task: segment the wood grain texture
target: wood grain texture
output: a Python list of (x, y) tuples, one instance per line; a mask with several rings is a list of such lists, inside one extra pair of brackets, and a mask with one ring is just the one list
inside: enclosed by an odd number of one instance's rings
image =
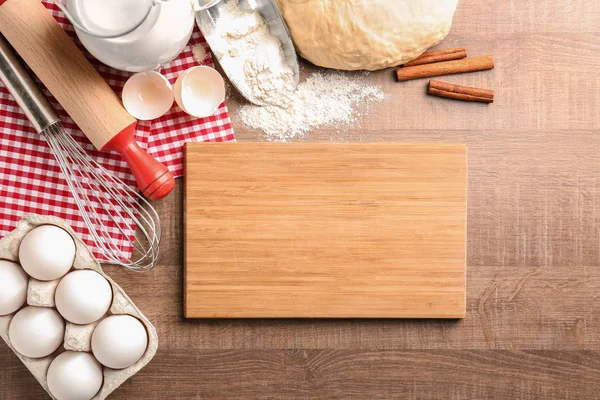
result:
[(188, 143), (186, 147), (185, 184), (185, 316), (192, 318), (463, 318), (465, 306), (466, 146), (459, 144), (360, 144)]
[(8, 0), (0, 9), (0, 30), (28, 65), (77, 124), (98, 150), (102, 149), (116, 134), (137, 121), (125, 111), (119, 98), (99, 74), (39, 0)]
[[(112, 266), (105, 268), (156, 326), (160, 340), (159, 353), (149, 365), (114, 393), (111, 399), (290, 398), (521, 399), (599, 399), (598, 366), (600, 355), (600, 186), (598, 151), (600, 147), (600, 2), (593, 0), (546, 0), (510, 1), (460, 0), (450, 35), (437, 48), (466, 47), (470, 55), (492, 54), (497, 67), (491, 71), (453, 76), (447, 81), (463, 85), (496, 89), (496, 100), (491, 106), (426, 97), (424, 81), (395, 82), (392, 69), (368, 75), (369, 83), (383, 85), (388, 99), (360, 110), (362, 115), (351, 129), (323, 127), (298, 140), (329, 142), (430, 142), (467, 143), (469, 150), (466, 318), (459, 321), (423, 320), (186, 320), (183, 316), (183, 184), (179, 181), (173, 196), (157, 203), (163, 221), (164, 235), (160, 265), (155, 271), (141, 276)], [(15, 400), (44, 398), (44, 392), (9, 349), (0, 345), (0, 399)], [(263, 141), (263, 136), (239, 123), (237, 110), (243, 102), (234, 93), (228, 103), (238, 141)], [(304, 75), (315, 69), (303, 63)]]
[[(335, 398), (357, 398), (436, 399), (445, 398), (500, 399), (535, 398), (539, 399), (594, 398), (600, 385), (600, 359), (597, 353), (526, 351), (368, 351), (313, 350), (227, 351), (217, 350), (190, 354), (183, 351), (172, 353), (173, 357), (159, 357), (160, 361), (149, 366), (147, 373), (157, 378), (146, 387), (136, 391), (133, 384), (121, 394), (133, 398), (145, 398), (149, 396), (172, 399), (209, 398), (305, 398), (312, 399)], [(178, 369), (179, 362), (184, 362), (189, 369)], [(169, 385), (160, 384), (160, 380), (169, 380)], [(203, 371), (201, 381), (197, 376), (198, 371)], [(522, 378), (529, 380), (524, 385)]]
[[(185, 350), (171, 351), (160, 350), (155, 360), (144, 369), (145, 378), (134, 376), (116, 392), (115, 398), (130, 399), (219, 399), (290, 398), (313, 399), (333, 398), (354, 399), (377, 398), (412, 399), (536, 399), (545, 400), (568, 399), (596, 399), (600, 384), (600, 358), (598, 352), (553, 351), (469, 350), (408, 351), (392, 350), (208, 350), (191, 353)], [(2, 400), (33, 399), (42, 398), (37, 381), (21, 389), (22, 395), (6, 395)], [(7, 384), (23, 381), (18, 368), (8, 368), (0, 372)]]

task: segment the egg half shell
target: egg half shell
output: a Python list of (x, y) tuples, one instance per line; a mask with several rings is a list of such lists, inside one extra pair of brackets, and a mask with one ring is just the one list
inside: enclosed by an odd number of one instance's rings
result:
[(10, 342), (17, 352), (27, 357), (34, 358), (39, 358), (47, 356), (53, 353), (63, 343), (65, 327), (65, 323), (57, 311), (52, 308), (28, 306), (17, 312), (10, 322), (8, 335)]
[(95, 271), (89, 270), (78, 270), (70, 273), (63, 277), (58, 285), (55, 294), (55, 301), (56, 307), (63, 318), (75, 324), (88, 324), (96, 321), (106, 314), (112, 302), (112, 290), (110, 284), (102, 275)]
[(172, 87), (166, 77), (155, 71), (133, 74), (127, 81), (123, 88), (122, 95), (123, 104), (126, 110), (134, 117), (139, 120), (152, 120), (160, 117), (167, 113), (173, 105), (174, 97)]
[(142, 356), (146, 350), (148, 342), (148, 335), (146, 330), (142, 323), (136, 318), (129, 315), (112, 315), (102, 320), (93, 332), (91, 343), (93, 354), (100, 363), (107, 367), (115, 369), (121, 369), (126, 368), (136, 363)]
[(21, 266), (13, 262), (5, 260), (0, 260), (0, 315), (8, 315), (18, 310), (26, 301), (29, 277), (21, 267)]
[(47, 374), (47, 381), (48, 387), (52, 395), (58, 400), (87, 400), (92, 399), (101, 388), (103, 381), (103, 370), (100, 364), (90, 353), (82, 352), (66, 351), (57, 356), (49, 366)]
[(175, 99), (179, 107), (185, 112), (193, 116), (200, 118), (207, 117), (213, 115), (221, 104), (225, 99), (225, 83), (223, 77), (213, 68), (206, 66), (197, 66), (184, 71), (178, 78), (174, 86), (174, 91)]
[(30, 231), (23, 239), (19, 248), (19, 260), (21, 265), (27, 274), (36, 279), (44, 281), (49, 281), (57, 279), (67, 273), (72, 266), (74, 261), (76, 250), (75, 244), (73, 239), (68, 232), (54, 225), (42, 225)]

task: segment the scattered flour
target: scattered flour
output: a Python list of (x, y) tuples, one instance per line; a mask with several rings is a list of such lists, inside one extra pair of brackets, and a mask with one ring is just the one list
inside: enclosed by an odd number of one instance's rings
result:
[(354, 106), (361, 102), (382, 100), (385, 96), (379, 86), (364, 85), (361, 73), (318, 72), (312, 74), (296, 88), (293, 72), (286, 63), (281, 44), (277, 38), (270, 33), (267, 25), (259, 13), (250, 9), (237, 0), (230, 0), (225, 3), (215, 24), (215, 29), (207, 37), (213, 51), (228, 74), (229, 78), (245, 97), (262, 106), (246, 105), (240, 110), (241, 119), (246, 125), (264, 132), (268, 140), (277, 141), (286, 141), (317, 127), (330, 124), (348, 124), (355, 120)]
[(203, 45), (202, 44), (198, 44), (192, 48), (193, 57), (197, 63), (202, 64), (206, 58), (207, 54), (205, 49)]
[(307, 132), (316, 127), (332, 124), (347, 124), (355, 121), (354, 106), (358, 103), (369, 101), (380, 101), (386, 98), (380, 87), (372, 85), (366, 85), (362, 82), (360, 74), (332, 72), (317, 72), (310, 75), (305, 81), (301, 83), (293, 94), (289, 103), (282, 106), (270, 105), (262, 107), (251, 105), (244, 105), (240, 111), (241, 120), (252, 128), (262, 130), (269, 141), (286, 141)]

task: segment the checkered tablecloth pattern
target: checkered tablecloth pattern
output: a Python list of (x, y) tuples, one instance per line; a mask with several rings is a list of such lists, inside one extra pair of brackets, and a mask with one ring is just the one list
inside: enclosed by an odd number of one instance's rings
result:
[[(97, 250), (80, 214), (57, 164), (46, 142), (33, 128), (20, 108), (0, 81), (0, 238), (13, 229), (22, 216), (33, 213), (56, 216), (67, 220), (100, 260), (104, 259)], [(212, 117), (199, 119), (187, 115), (175, 105), (169, 113), (158, 120), (139, 122), (136, 137), (141, 146), (150, 154), (169, 167), (177, 178), (183, 173), (183, 144), (188, 141), (233, 141), (234, 136), (227, 108), (224, 102)], [(94, 159), (129, 185), (135, 188), (135, 182), (126, 165), (118, 154), (97, 152), (48, 91), (44, 89), (45, 94), (62, 117), (64, 127), (91, 154)], [(161, 71), (173, 84), (181, 71), (198, 64), (193, 57), (192, 48), (198, 44), (204, 46), (207, 55), (202, 64), (213, 66), (209, 50), (204, 39), (196, 28), (189, 44), (180, 56)], [(130, 74), (116, 70), (101, 64), (86, 53), (92, 63), (118, 95)], [(123, 251), (130, 254), (132, 250), (133, 231), (122, 234), (110, 224), (109, 215), (101, 215), (109, 227), (111, 235)], [(78, 43), (72, 27), (56, 6), (49, 1), (42, 1), (71, 37)]]

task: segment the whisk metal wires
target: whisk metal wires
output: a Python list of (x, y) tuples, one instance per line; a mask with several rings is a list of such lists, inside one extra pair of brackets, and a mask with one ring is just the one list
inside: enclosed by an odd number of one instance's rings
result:
[[(135, 271), (148, 271), (156, 265), (161, 237), (161, 228), (158, 213), (142, 195), (95, 161), (87, 153), (63, 127), (58, 121), (40, 132), (50, 146), (67, 183), (83, 219), (99, 251), (110, 263), (117, 264)], [(131, 260), (111, 234), (116, 230), (127, 239), (134, 238)]]
[[(82, 217), (99, 252), (110, 262), (137, 271), (147, 271), (156, 265), (161, 237), (160, 219), (156, 211), (142, 195), (95, 161), (91, 157), (62, 126), (59, 116), (35, 83), (8, 42), (0, 33), (0, 78), (22, 109), (34, 127), (47, 141), (57, 161)], [(115, 234), (119, 234), (127, 240), (134, 239), (131, 259), (121, 245), (120, 241), (114, 239)]]

